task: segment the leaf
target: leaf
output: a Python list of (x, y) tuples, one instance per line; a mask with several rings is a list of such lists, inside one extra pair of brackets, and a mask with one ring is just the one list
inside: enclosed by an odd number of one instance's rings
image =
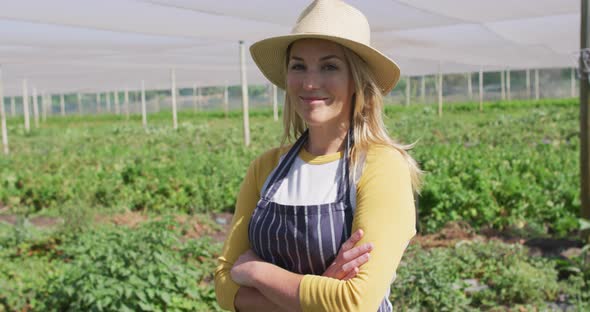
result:
[(590, 229), (590, 220), (584, 219), (585, 218), (580, 218), (578, 219), (580, 226), (579, 230), (584, 231)]
[(139, 302), (138, 304), (140, 308), (144, 311), (154, 311), (154, 309), (153, 305), (149, 303)]
[(170, 305), (171, 303), (170, 298), (170, 294), (167, 292), (161, 292), (160, 294), (160, 298), (167, 304), (165, 305)]

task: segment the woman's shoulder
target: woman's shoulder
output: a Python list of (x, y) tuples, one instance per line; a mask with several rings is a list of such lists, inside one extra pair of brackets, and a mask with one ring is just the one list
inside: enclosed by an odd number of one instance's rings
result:
[(272, 148), (264, 152), (257, 157), (253, 162), (254, 163), (259, 166), (265, 164), (272, 165), (272, 169), (277, 165), (281, 157), (289, 151), (291, 145), (287, 145), (285, 146), (281, 146)]
[(389, 163), (397, 163), (401, 164), (406, 163), (404, 156), (401, 151), (394, 147), (390, 145), (380, 144), (371, 144), (367, 151), (366, 158), (367, 164), (379, 164), (384, 162)]
[(393, 185), (402, 181), (410, 181), (410, 168), (406, 157), (404, 157), (403, 152), (392, 146), (375, 144), (369, 147), (367, 151), (365, 164), (362, 175), (359, 182), (359, 188), (362, 189), (366, 186), (371, 185), (371, 188), (377, 185)]
[(288, 152), (291, 146), (287, 145), (288, 146), (281, 146), (270, 149), (264, 152), (254, 159), (250, 165), (249, 171), (251, 171), (260, 187), (266, 178), (278, 164), (281, 157)]

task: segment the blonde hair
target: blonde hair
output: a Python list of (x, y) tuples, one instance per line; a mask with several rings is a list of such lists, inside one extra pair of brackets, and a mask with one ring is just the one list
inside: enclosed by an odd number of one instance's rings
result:
[[(416, 144), (404, 145), (391, 139), (383, 121), (383, 96), (369, 67), (363, 59), (346, 47), (342, 46), (344, 53), (354, 84), (352, 123), (354, 138), (354, 143), (350, 157), (351, 161), (350, 165), (353, 181), (356, 181), (357, 166), (362, 165), (362, 160), (372, 144), (391, 146), (402, 154), (408, 165), (410, 172), (412, 187), (415, 193), (419, 193), (421, 185), (421, 177), (423, 173), (416, 162), (408, 152)], [(283, 116), (283, 122), (284, 130), (282, 143), (295, 140), (305, 131), (306, 125), (303, 119), (296, 113), (294, 105), (289, 94), (285, 91), (285, 102)], [(289, 56), (290, 46), (287, 50), (287, 63)]]

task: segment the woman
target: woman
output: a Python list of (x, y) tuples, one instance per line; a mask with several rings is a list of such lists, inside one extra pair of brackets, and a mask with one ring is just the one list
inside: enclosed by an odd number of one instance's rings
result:
[(406, 151), (409, 147), (397, 144), (388, 137), (382, 119), (382, 95), (388, 93), (399, 80), (399, 69), (394, 62), (370, 46), (370, 30), (366, 18), (354, 8), (338, 0), (317, 0), (304, 10), (290, 35), (265, 39), (251, 46), (252, 56), (260, 69), (271, 82), (286, 90), (284, 117), (284, 138), (298, 140), (291, 146), (273, 149), (263, 154), (250, 165), (239, 194), (234, 218), (215, 274), (216, 292), (219, 304), (223, 309), (245, 311), (390, 311), (389, 288), (404, 250), (415, 233), (413, 193), (418, 187), (420, 172), (415, 162)]

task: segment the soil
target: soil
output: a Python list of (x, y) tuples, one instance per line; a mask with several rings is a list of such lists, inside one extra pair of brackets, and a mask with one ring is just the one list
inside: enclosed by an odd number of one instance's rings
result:
[[(476, 233), (467, 222), (454, 222), (448, 224), (438, 232), (433, 234), (416, 235), (409, 244), (419, 244), (423, 248), (451, 247), (462, 241), (484, 241), (497, 240), (513, 244), (523, 244), (530, 248), (530, 253), (536, 255), (566, 257), (572, 253), (576, 253), (584, 245), (582, 241), (565, 239), (543, 238), (526, 239), (512, 234), (491, 229), (483, 229)], [(184, 226), (182, 231), (184, 239), (194, 239), (207, 235), (217, 242), (223, 242), (230, 228), (233, 215), (229, 213), (211, 213), (209, 218), (201, 215), (193, 216), (179, 215), (175, 217), (176, 221)], [(121, 214), (107, 215), (99, 215), (95, 217), (95, 223), (112, 223), (119, 226), (135, 227), (140, 224), (149, 220), (148, 216), (140, 212), (126, 212)], [(62, 218), (38, 216), (30, 218), (29, 222), (38, 228), (48, 228), (56, 226), (63, 222)], [(0, 221), (14, 225), (17, 221), (17, 215), (0, 215)]]
[[(55, 226), (63, 222), (64, 221), (60, 218), (40, 216), (38, 217), (33, 217), (28, 220), (28, 222), (37, 227), (42, 228), (47, 228)], [(0, 222), (3, 222), (14, 225), (17, 223), (17, 215), (0, 215)]]

